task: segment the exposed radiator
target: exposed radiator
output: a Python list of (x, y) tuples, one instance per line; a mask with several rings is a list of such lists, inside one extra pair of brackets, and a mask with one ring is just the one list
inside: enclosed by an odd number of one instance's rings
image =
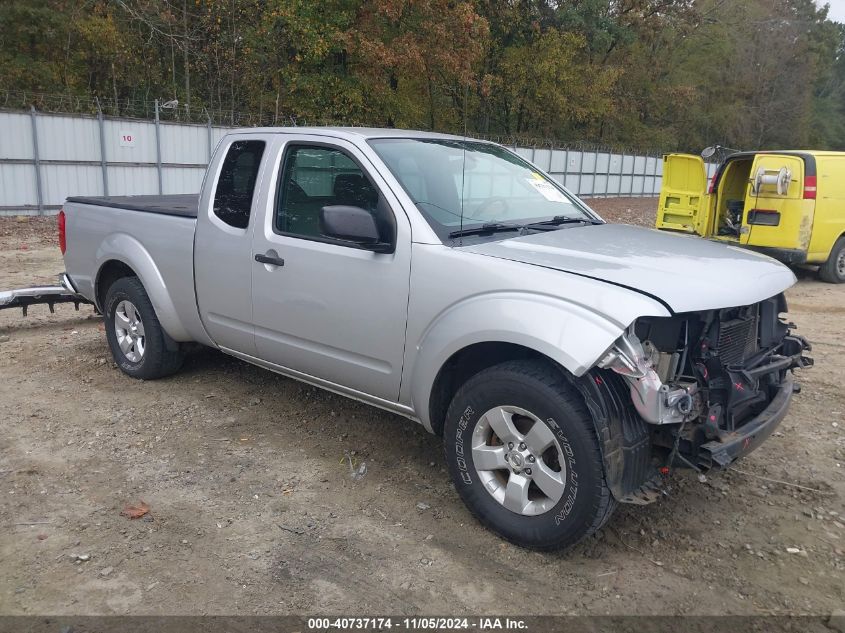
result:
[(718, 350), (722, 364), (727, 366), (740, 364), (756, 352), (758, 347), (757, 342), (758, 320), (756, 315), (724, 321), (720, 324)]

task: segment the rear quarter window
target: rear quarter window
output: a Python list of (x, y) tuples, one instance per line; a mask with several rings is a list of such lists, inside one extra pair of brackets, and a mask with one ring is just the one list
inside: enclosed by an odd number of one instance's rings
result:
[(225, 156), (216, 187), (213, 208), (214, 214), (222, 221), (232, 227), (244, 229), (248, 226), (255, 186), (259, 169), (266, 142), (258, 140), (241, 140), (232, 143)]

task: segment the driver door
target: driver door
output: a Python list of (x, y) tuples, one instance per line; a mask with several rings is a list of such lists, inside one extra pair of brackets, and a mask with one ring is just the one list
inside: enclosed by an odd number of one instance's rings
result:
[[(404, 352), (411, 255), (410, 224), (398, 202), (365, 157), (354, 145), (338, 139), (326, 143), (326, 137), (295, 136), (282, 145), (273, 177), (265, 220), (254, 231), (252, 253), (264, 261), (252, 261), (253, 317), (258, 358), (275, 365), (335, 385), (394, 402), (398, 399)], [(378, 253), (322, 235), (319, 220), (320, 208), (333, 205), (355, 206), (373, 213), (380, 228), (389, 233), (395, 247), (391, 253)]]

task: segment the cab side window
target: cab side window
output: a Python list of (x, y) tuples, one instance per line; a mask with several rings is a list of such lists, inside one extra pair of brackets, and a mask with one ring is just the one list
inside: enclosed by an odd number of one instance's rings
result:
[(266, 142), (257, 140), (234, 141), (225, 156), (216, 187), (213, 208), (214, 214), (224, 222), (232, 227), (244, 229), (248, 226), (254, 191), (258, 173)]
[(312, 238), (322, 237), (319, 224), (320, 209), (325, 206), (342, 205), (360, 207), (370, 212), (379, 220), (379, 192), (354, 161), (341, 150), (327, 147), (295, 145), (287, 149), (277, 197), (274, 224), (277, 232)]

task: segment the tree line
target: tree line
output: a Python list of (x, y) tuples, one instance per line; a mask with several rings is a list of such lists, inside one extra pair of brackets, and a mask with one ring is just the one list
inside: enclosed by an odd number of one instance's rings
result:
[(406, 127), (520, 138), (541, 138), (637, 148), (698, 150), (711, 143), (746, 149), (797, 147), (845, 149), (845, 29), (810, 0), (222, 0), (3, 0), (0, 4), (0, 89), (91, 96), (116, 104), (159, 99), (178, 102), (179, 112), (189, 116), (212, 112), (225, 123), (243, 112), (259, 113), (263, 120)]

